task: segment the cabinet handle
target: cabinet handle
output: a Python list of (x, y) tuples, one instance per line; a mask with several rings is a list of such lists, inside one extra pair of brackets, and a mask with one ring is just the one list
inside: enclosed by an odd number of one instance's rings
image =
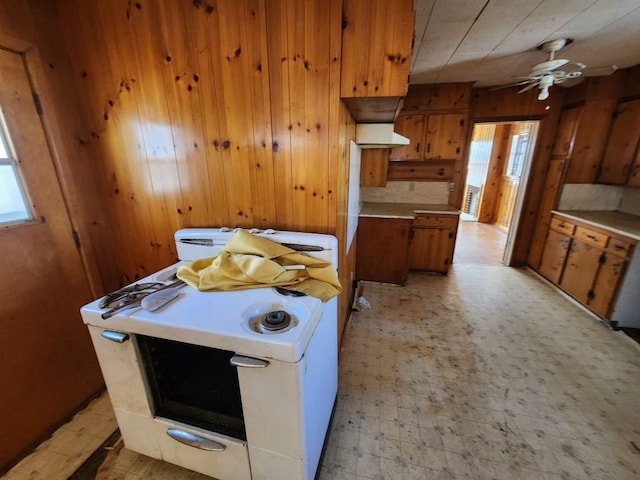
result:
[(239, 355), (234, 355), (230, 360), (230, 365), (237, 367), (256, 368), (263, 368), (268, 366), (269, 362), (265, 360)]
[(227, 449), (225, 445), (216, 441), (175, 428), (169, 428), (166, 433), (175, 440), (186, 445), (203, 450), (217, 452), (221, 452)]
[(429, 153), (430, 151), (430, 143), (427, 143), (427, 145), (426, 152)]
[(128, 340), (130, 339), (129, 334), (125, 333), (106, 330), (101, 333), (102, 337), (108, 340), (118, 343), (123, 343)]
[(416, 145), (416, 152), (418, 153), (420, 152), (420, 148), (421, 144), (419, 141)]
[(593, 235), (586, 234), (585, 236), (590, 239), (594, 240), (597, 238)]
[(624, 250), (624, 246), (620, 245), (616, 245), (618, 244), (614, 245), (613, 244), (613, 248), (616, 250)]

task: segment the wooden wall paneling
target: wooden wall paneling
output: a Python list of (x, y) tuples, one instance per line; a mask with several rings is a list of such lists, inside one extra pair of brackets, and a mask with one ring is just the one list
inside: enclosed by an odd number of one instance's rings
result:
[(469, 109), (471, 94), (472, 82), (465, 82), (461, 83), (432, 84), (424, 85), (410, 85), (404, 102), (402, 112), (406, 113), (428, 111), (449, 111), (457, 109), (464, 110)]
[(540, 199), (540, 205), (536, 217), (534, 231), (531, 239), (527, 263), (535, 269), (538, 269), (541, 261), (545, 241), (551, 216), (551, 210), (555, 208), (561, 191), (563, 173), (567, 161), (565, 157), (553, 157), (549, 163), (545, 178), (543, 193)]
[(580, 114), (564, 183), (595, 183), (597, 177), (612, 119), (612, 115), (615, 110), (616, 100), (606, 99), (602, 100), (588, 100), (580, 109)]
[(389, 167), (389, 163), (390, 149), (363, 149), (361, 153), (360, 187), (382, 187), (386, 186)]
[[(141, 255), (134, 278), (151, 273), (174, 262), (176, 258), (173, 236), (174, 231), (180, 227), (178, 210), (182, 203), (177, 162), (172, 136), (173, 128), (169, 115), (162, 74), (163, 64), (166, 60), (166, 53), (162, 47), (158, 27), (162, 10), (152, 6), (137, 8), (131, 5), (126, 16), (123, 3), (105, 2), (100, 5), (104, 28), (116, 48), (105, 47), (110, 50), (110, 66), (120, 73), (120, 83), (110, 84), (111, 89), (120, 88), (124, 82), (122, 109), (105, 110), (103, 129), (114, 129), (114, 137), (120, 137), (124, 149), (131, 155), (122, 166), (130, 172), (133, 190), (129, 194), (129, 200), (135, 202), (140, 196), (142, 207), (132, 222), (140, 225), (127, 234), (134, 242), (134, 255)], [(113, 158), (122, 152), (108, 155), (118, 163), (124, 162)], [(111, 106), (105, 98), (106, 106)], [(126, 20), (121, 20), (125, 13)]]
[[(162, 7), (165, 14), (158, 19), (159, 23), (161, 52), (165, 52), (162, 77), (168, 112), (172, 129), (171, 135), (175, 151), (176, 165), (181, 194), (182, 203), (177, 210), (181, 226), (205, 227), (227, 223), (210, 224), (213, 214), (212, 196), (205, 180), (209, 175), (207, 166), (207, 149), (208, 139), (206, 135), (205, 114), (201, 110), (203, 104), (216, 105), (215, 92), (208, 55), (212, 53), (206, 35), (202, 35), (203, 27), (212, 18), (210, 28), (215, 28), (213, 22), (217, 20), (217, 16), (206, 15), (205, 9), (193, 9), (183, 10), (179, 2), (165, 2)], [(208, 52), (206, 58), (199, 53)], [(187, 28), (191, 24), (195, 28)], [(213, 98), (208, 97), (213, 92)]]
[(575, 134), (583, 107), (574, 107), (561, 112), (551, 155), (556, 156), (570, 156), (573, 149), (574, 139)]
[(487, 175), (482, 193), (477, 219), (478, 222), (485, 223), (494, 223), (496, 220), (501, 178), (504, 171), (511, 137), (511, 124), (497, 124), (495, 130), (493, 140), (493, 145), (490, 158)]
[[(101, 188), (99, 192), (104, 198), (108, 219), (113, 229), (114, 256), (108, 259), (101, 257), (103, 262), (115, 261), (118, 271), (119, 285), (125, 284), (146, 273), (146, 269), (138, 267), (152, 263), (150, 252), (146, 248), (134, 254), (133, 246), (139, 246), (137, 232), (142, 228), (147, 228), (146, 224), (140, 225), (137, 219), (146, 217), (147, 206), (144, 190), (136, 187), (135, 183), (138, 178), (129, 168), (129, 160), (135, 150), (135, 141), (125, 145), (118, 125), (130, 122), (129, 128), (134, 127), (137, 116), (135, 104), (131, 99), (132, 83), (130, 77), (123, 74), (110, 59), (119, 57), (116, 44), (112, 42), (103, 24), (103, 14), (84, 2), (59, 2), (60, 17), (75, 25), (74, 31), (63, 28), (67, 49), (71, 58), (72, 75), (82, 102), (85, 122), (89, 131), (89, 143), (95, 154), (95, 167), (101, 179)], [(130, 231), (131, 237), (125, 238), (122, 231)], [(104, 52), (100, 57), (93, 55), (93, 51)], [(105, 116), (111, 115), (111, 122), (106, 123)], [(76, 36), (83, 38), (81, 42), (75, 40)], [(118, 287), (111, 284), (110, 288)]]

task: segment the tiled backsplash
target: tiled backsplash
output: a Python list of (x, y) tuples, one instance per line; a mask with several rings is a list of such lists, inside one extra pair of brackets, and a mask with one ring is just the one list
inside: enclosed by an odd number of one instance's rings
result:
[(386, 187), (362, 187), (360, 191), (360, 197), (361, 201), (368, 202), (394, 203), (417, 203), (440, 204), (447, 204), (449, 194), (447, 182), (402, 182), (395, 181), (388, 182)]
[(624, 191), (623, 187), (607, 185), (591, 184), (566, 184), (563, 188), (558, 208), (560, 210), (617, 210), (620, 206)]
[(620, 205), (619, 209), (620, 211), (640, 216), (640, 189), (634, 188), (625, 188)]

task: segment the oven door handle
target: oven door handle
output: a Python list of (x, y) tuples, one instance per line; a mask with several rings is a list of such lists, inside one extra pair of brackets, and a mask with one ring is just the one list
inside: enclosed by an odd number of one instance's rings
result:
[(175, 440), (186, 445), (203, 450), (217, 452), (221, 452), (227, 449), (225, 445), (216, 441), (175, 428), (169, 428), (166, 433)]
[(237, 367), (258, 368), (263, 368), (268, 366), (269, 362), (265, 360), (260, 359), (241, 355), (234, 355), (230, 360), (230, 365)]

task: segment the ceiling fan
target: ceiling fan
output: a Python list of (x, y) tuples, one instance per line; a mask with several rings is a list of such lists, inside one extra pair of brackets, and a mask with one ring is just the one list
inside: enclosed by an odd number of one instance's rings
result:
[[(547, 60), (532, 66), (531, 71), (527, 76), (514, 77), (521, 81), (498, 87), (496, 88), (502, 88), (514, 86), (525, 86), (517, 92), (522, 93), (536, 87), (540, 89), (538, 100), (546, 100), (549, 96), (549, 88), (556, 84), (560, 84), (571, 79), (578, 79), (582, 77), (605, 75), (610, 74), (617, 70), (617, 66), (613, 65), (605, 67), (596, 67), (586, 70), (586, 65), (579, 62), (570, 62), (570, 60), (562, 58), (556, 58), (556, 53), (565, 46), (573, 42), (571, 39), (562, 38), (546, 42), (536, 48), (548, 52), (549, 56)], [(563, 70), (559, 68), (571, 66)]]

